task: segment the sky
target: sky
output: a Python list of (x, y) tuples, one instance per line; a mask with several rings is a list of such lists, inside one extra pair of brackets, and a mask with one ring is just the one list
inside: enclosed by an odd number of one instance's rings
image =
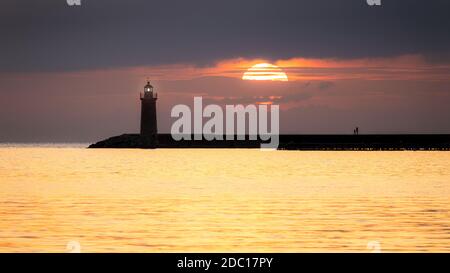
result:
[[(114, 135), (139, 132), (140, 94), (148, 77), (158, 92), (158, 123), (160, 132), (168, 133), (173, 122), (169, 110), (178, 103), (192, 105), (194, 96), (202, 95), (205, 103), (226, 104), (249, 104), (269, 101), (280, 105), (280, 133), (309, 134), (350, 134), (357, 125), (362, 133), (450, 133), (450, 0), (382, 0), (382, 6), (368, 6), (365, 0), (165, 0), (158, 1), (130, 0), (81, 0), (81, 6), (68, 6), (65, 0), (1, 0), (0, 6), (0, 142), (61, 142), (70, 141), (91, 142)], [(287, 74), (289, 82), (244, 81), (241, 76), (253, 65), (262, 62), (275, 64)]]

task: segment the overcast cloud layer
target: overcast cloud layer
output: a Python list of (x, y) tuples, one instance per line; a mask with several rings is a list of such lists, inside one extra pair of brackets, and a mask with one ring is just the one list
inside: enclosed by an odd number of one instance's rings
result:
[(299, 56), (308, 57), (330, 57), (347, 58), (402, 55), (407, 54), (422, 54), (435, 60), (447, 59), (450, 46), (450, 0), (382, 0), (382, 7), (369, 7), (364, 0), (213, 0), (82, 0), (82, 7), (69, 7), (64, 0), (2, 0), (0, 4), (0, 71), (55, 71), (175, 63), (194, 63), (200, 65), (222, 59), (241, 57), (251, 58), (256, 57), (283, 59)]

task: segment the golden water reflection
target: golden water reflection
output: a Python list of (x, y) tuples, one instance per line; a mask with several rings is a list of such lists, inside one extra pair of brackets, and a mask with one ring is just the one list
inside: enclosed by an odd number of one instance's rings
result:
[(0, 252), (65, 252), (68, 241), (79, 241), (83, 252), (208, 252), (212, 251), (251, 252), (368, 252), (367, 245), (368, 241), (378, 241), (383, 251), (431, 251), (450, 252), (450, 152), (307, 152), (285, 151), (262, 152), (258, 150), (107, 150), (93, 150), (76, 147), (1, 146), (0, 151)]

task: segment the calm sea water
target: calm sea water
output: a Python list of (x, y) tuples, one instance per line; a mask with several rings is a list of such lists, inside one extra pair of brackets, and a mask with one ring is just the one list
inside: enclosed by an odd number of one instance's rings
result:
[(143, 150), (85, 149), (83, 145), (0, 145), (0, 252), (66, 252), (67, 243), (74, 241), (80, 244), (82, 252), (208, 252), (212, 251), (251, 252), (369, 252), (368, 243), (379, 246), (382, 251), (431, 251), (450, 252), (450, 152), (315, 152), (205, 149)]

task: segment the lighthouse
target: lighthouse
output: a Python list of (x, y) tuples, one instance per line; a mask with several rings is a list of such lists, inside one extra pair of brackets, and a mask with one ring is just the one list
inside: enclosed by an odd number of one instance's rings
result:
[(141, 114), (140, 133), (142, 138), (148, 146), (153, 146), (157, 145), (157, 121), (156, 106), (157, 94), (154, 90), (153, 86), (148, 81), (144, 88), (144, 92), (140, 93), (141, 107)]

